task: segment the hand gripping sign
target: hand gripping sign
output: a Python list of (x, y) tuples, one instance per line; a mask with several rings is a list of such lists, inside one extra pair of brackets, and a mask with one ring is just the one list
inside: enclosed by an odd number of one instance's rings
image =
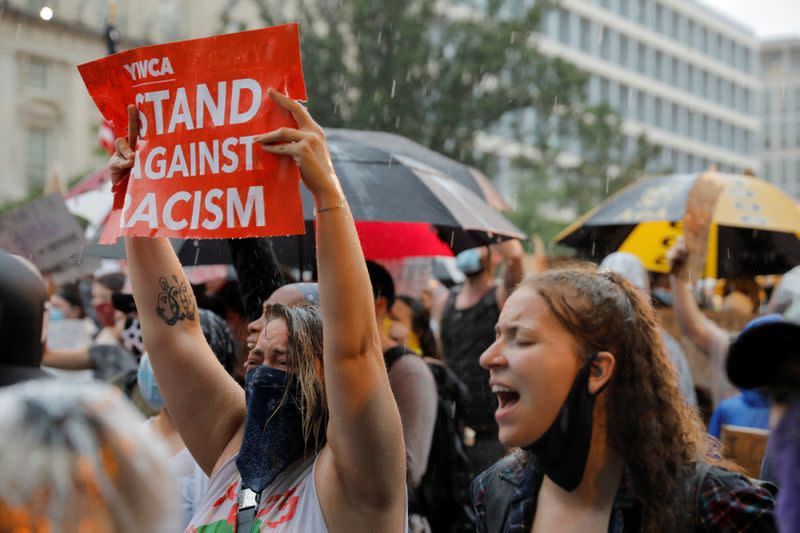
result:
[(266, 95), (271, 87), (299, 100), (307, 99), (302, 72), (297, 23), (283, 26), (141, 48), (117, 54), (78, 67), (87, 89), (104, 118), (112, 122), (116, 137), (127, 135), (127, 106), (134, 102), (139, 112), (140, 133), (135, 160), (127, 186), (116, 187), (113, 211), (100, 242), (112, 243), (121, 235), (190, 238), (222, 238), (298, 234), (304, 231), (298, 167), (292, 160), (264, 153), (254, 141), (256, 135), (284, 126), (297, 127), (290, 115)]

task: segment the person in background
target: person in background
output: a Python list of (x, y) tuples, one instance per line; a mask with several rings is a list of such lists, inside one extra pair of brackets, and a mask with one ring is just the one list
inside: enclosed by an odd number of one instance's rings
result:
[[(780, 489), (777, 496), (776, 517), (780, 533), (800, 533), (800, 324), (768, 315), (773, 318), (753, 322), (731, 343), (726, 364), (726, 372), (731, 382), (738, 387), (748, 390), (764, 390), (770, 399), (770, 432), (765, 461)], [(762, 478), (765, 471), (762, 467)]]
[(22, 258), (0, 249), (0, 310), (10, 309), (14, 312), (0, 312), (0, 341), (4, 345), (0, 355), (0, 388), (23, 381), (51, 377), (41, 366), (42, 358), (46, 341), (49, 316), (49, 307), (47, 287), (42, 276), (33, 264)]
[(679, 237), (667, 255), (671, 270), (670, 280), (671, 284), (673, 301), (672, 307), (682, 335), (695, 345), (699, 351), (708, 358), (712, 375), (718, 376), (710, 385), (710, 391), (715, 404), (721, 402), (722, 388), (723, 366), (732, 335), (723, 329), (705, 315), (699, 307), (694, 297), (688, 274), (688, 265), (689, 255), (683, 237)]
[(475, 433), (474, 445), (467, 449), (475, 473), (482, 471), (502, 456), (506, 451), (497, 439), (497, 426), (492, 415), (497, 402), (488, 384), (488, 372), (479, 365), (480, 355), (495, 341), (494, 327), (507, 298), (523, 276), (523, 250), (519, 241), (512, 240), (496, 245), (494, 250), (504, 263), (505, 270), (502, 282), (498, 284), (495, 280), (495, 255), (489, 247), (476, 248), (462, 252), (456, 259), (458, 268), (467, 276), (464, 284), (451, 290), (440, 321), (440, 342), (444, 359), (451, 369), (468, 387), (471, 397), (465, 408), (465, 422)]
[[(727, 425), (759, 429), (768, 429), (769, 425), (770, 402), (769, 397), (765, 392), (757, 389), (745, 389), (738, 394), (722, 401), (713, 412), (709, 425), (709, 434), (720, 439), (722, 426)], [(739, 335), (743, 335), (753, 328), (759, 328), (766, 324), (779, 323), (785, 322), (782, 316), (777, 314), (769, 314), (757, 318), (749, 322)]]
[(481, 364), (490, 371), (490, 384), (498, 399), (497, 419), (501, 444), (521, 450), (502, 459), (474, 481), (472, 490), (477, 533), (545, 531), (572, 532), (596, 531), (631, 532), (716, 531), (775, 532), (772, 492), (712, 458), (713, 446), (694, 409), (687, 405), (679, 391), (675, 368), (667, 355), (659, 333), (653, 308), (642, 292), (617, 273), (592, 267), (550, 271), (527, 279), (509, 298), (497, 324), (497, 339), (481, 357)]
[(120, 272), (112, 272), (101, 275), (93, 281), (91, 291), (92, 298), (91, 300), (93, 316), (100, 329), (97, 340), (98, 342), (112, 344), (116, 342), (116, 337), (114, 333), (114, 328), (118, 322), (112, 300), (113, 295), (122, 292), (126, 281), (126, 275)]
[(55, 380), (39, 380), (0, 389), (0, 432), (3, 436), (3, 452), (0, 456), (0, 531), (9, 533), (57, 531), (74, 532), (111, 532), (122, 533), (179, 531), (173, 510), (175, 498), (174, 482), (169, 475), (166, 450), (161, 442), (144, 429), (142, 418), (114, 388), (100, 383), (72, 383)]
[[(113, 327), (105, 326), (89, 345), (71, 349), (56, 349), (48, 347), (45, 352), (43, 362), (45, 366), (63, 370), (92, 370), (94, 379), (110, 382), (117, 380), (120, 376), (135, 373), (143, 348), (140, 326), (133, 298), (129, 292), (123, 292), (124, 280), (120, 289), (112, 294), (110, 289), (100, 282), (96, 282), (93, 287), (94, 307), (99, 316), (107, 316), (106, 304), (110, 305), (111, 315), (115, 321)], [(106, 274), (101, 280), (108, 278), (118, 281), (118, 274)], [(107, 296), (111, 299), (107, 302), (103, 299)]]
[(50, 298), (50, 311), (51, 320), (67, 319), (70, 320), (78, 320), (85, 319), (87, 315), (84, 309), (82, 300), (77, 283), (72, 283), (61, 286)]
[(395, 301), (391, 308), (391, 317), (392, 321), (403, 325), (409, 331), (406, 346), (420, 355), (441, 359), (435, 336), (431, 328), (431, 318), (430, 313), (420, 300), (404, 295), (396, 296)]
[[(599, 268), (606, 268), (619, 274), (639, 289), (648, 301), (652, 301), (648, 273), (638, 257), (632, 254), (624, 252), (614, 252), (603, 259)], [(664, 328), (659, 325), (658, 330), (672, 362), (676, 367), (679, 387), (684, 398), (690, 406), (697, 406), (697, 400), (690, 368), (684, 352), (680, 345)]]
[[(173, 420), (165, 406), (158, 384), (146, 353), (141, 358), (137, 374), (138, 390), (151, 409), (156, 410), (156, 414), (146, 420), (146, 425), (164, 439), (171, 455), (169, 462), (170, 470), (177, 484), (177, 490), (181, 507), (182, 527), (187, 525), (198, 508), (208, 488), (208, 478), (193, 458), (183, 442)], [(200, 327), (209, 346), (226, 372), (233, 377), (236, 366), (237, 354), (233, 336), (226, 322), (213, 312), (205, 309), (198, 309)]]

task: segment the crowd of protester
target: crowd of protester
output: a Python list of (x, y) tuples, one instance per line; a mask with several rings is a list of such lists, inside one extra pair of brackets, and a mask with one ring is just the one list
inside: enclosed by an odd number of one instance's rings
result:
[[(448, 290), (431, 279), (433, 289), (416, 296), (397, 294), (395, 281), (384, 266), (364, 259), (349, 208), (335, 174), (321, 128), (301, 105), (274, 91), (270, 96), (293, 116), (299, 127), (260, 134), (254, 139), (266, 152), (294, 158), (316, 203), (317, 282), (294, 282), (277, 260), (268, 239), (228, 240), (236, 278), (216, 284), (191, 284), (172, 247), (164, 238), (126, 238), (126, 268), (52, 288), (26, 259), (0, 251), (0, 429), (5, 445), (0, 457), (0, 531), (304, 531), (520, 532), (537, 531), (800, 531), (800, 341), (800, 326), (792, 321), (793, 299), (780, 292), (781, 306), (751, 321), (739, 335), (722, 330), (700, 310), (686, 272), (688, 253), (680, 241), (670, 253), (670, 278), (653, 278), (634, 255), (615, 252), (598, 265), (573, 262), (557, 268), (539, 261), (534, 272), (524, 272), (522, 244), (514, 240), (467, 250), (455, 259), (466, 281)], [(756, 478), (722, 455), (718, 440), (725, 425), (771, 429), (763, 473)], [(707, 426), (698, 407), (700, 399), (683, 346), (659, 323), (657, 306), (672, 305), (683, 338), (700, 350), (717, 376), (708, 393), (715, 407)], [(133, 136), (118, 140), (110, 165), (113, 183), (125, 182), (132, 166), (137, 114), (130, 114)], [(80, 325), (86, 342), (67, 348), (53, 346), (47, 332), (64, 320)], [(741, 392), (723, 399), (723, 382), (728, 380)], [(67, 376), (80, 370), (92, 375), (78, 382)]]

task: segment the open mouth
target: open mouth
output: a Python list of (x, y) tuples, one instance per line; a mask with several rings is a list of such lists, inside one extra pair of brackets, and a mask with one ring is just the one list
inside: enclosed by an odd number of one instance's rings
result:
[(501, 409), (511, 407), (517, 403), (519, 399), (519, 393), (508, 387), (497, 385), (492, 386), (492, 390), (496, 395), (498, 399), (498, 404)]

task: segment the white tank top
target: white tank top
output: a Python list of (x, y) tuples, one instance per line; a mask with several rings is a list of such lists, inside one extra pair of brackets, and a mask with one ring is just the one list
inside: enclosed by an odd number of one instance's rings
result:
[[(315, 457), (292, 463), (263, 491), (254, 523), (254, 531), (276, 533), (328, 533), (317, 494), (314, 473)], [(237, 498), (241, 478), (235, 463), (235, 456), (230, 459), (211, 477), (208, 491), (203, 503), (198, 509), (184, 533), (225, 532), (234, 532), (237, 515)]]

